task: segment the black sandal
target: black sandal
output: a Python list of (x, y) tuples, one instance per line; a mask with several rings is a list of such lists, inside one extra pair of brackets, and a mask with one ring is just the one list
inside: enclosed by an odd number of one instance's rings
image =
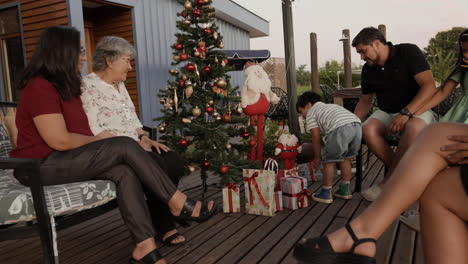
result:
[[(294, 257), (299, 261), (305, 263), (336, 264), (375, 264), (376, 262), (375, 258), (356, 254), (353, 253), (355, 248), (359, 245), (364, 243), (371, 242), (376, 243), (376, 239), (370, 238), (358, 239), (349, 224), (346, 224), (346, 229), (354, 242), (353, 246), (349, 252), (339, 253), (334, 252), (327, 236), (323, 237), (310, 239), (303, 243), (298, 243), (294, 250)], [(320, 248), (315, 248), (317, 244)]]
[(159, 253), (158, 249), (154, 249), (154, 250), (145, 255), (144, 257), (139, 260), (136, 260), (133, 258), (130, 259), (130, 264), (153, 264), (163, 259), (162, 255)]
[(216, 213), (216, 204), (214, 200), (213, 202), (213, 206), (211, 210), (208, 210), (208, 203), (207, 201), (203, 201), (201, 205), (200, 212), (198, 217), (193, 217), (192, 214), (195, 207), (197, 201), (193, 200), (194, 199), (187, 198), (185, 202), (184, 206), (179, 216), (174, 216), (175, 221), (182, 225), (187, 224), (187, 220), (191, 221), (202, 222), (207, 220)]
[(160, 240), (161, 240), (164, 245), (171, 246), (177, 246), (185, 244), (186, 240), (184, 236), (184, 241), (177, 243), (171, 243), (180, 236), (182, 236), (177, 230), (177, 232), (166, 238), (165, 240), (161, 238)]

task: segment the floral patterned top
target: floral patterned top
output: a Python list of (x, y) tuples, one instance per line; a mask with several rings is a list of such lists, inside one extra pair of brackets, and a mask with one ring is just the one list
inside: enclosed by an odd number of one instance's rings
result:
[(136, 129), (143, 127), (136, 114), (134, 105), (123, 82), (119, 83), (119, 91), (116, 90), (114, 86), (104, 81), (93, 72), (83, 78), (82, 91), (81, 99), (83, 103), (83, 107), (88, 118), (91, 131), (96, 135), (105, 131), (117, 136), (127, 136), (139, 141)]

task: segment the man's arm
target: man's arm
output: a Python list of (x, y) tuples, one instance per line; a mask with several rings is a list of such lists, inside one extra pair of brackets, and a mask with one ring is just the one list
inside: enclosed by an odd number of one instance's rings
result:
[(374, 97), (374, 94), (362, 94), (357, 105), (356, 106), (354, 113), (361, 121), (364, 121), (372, 106), (372, 102)]
[[(436, 91), (435, 81), (434, 81), (431, 70), (426, 70), (415, 75), (414, 77), (416, 81), (421, 88), (414, 98), (406, 107), (409, 111), (413, 114), (427, 103), (428, 103)], [(391, 133), (395, 133), (402, 130), (406, 123), (409, 119), (409, 117), (405, 115), (399, 114), (393, 120), (391, 124), (388, 129)]]

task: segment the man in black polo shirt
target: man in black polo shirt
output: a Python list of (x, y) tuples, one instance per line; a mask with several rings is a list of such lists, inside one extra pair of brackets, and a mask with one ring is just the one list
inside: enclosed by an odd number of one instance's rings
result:
[[(371, 108), (374, 95), (376, 95), (378, 108), (367, 120), (363, 126), (363, 136), (370, 150), (389, 168), (391, 172), (414, 139), (425, 126), (435, 121), (435, 114), (430, 110), (418, 116), (412, 116), (426, 101), (430, 99), (436, 90), (435, 83), (429, 66), (420, 49), (415, 44), (402, 44), (394, 45), (386, 40), (382, 33), (376, 28), (369, 27), (363, 29), (353, 40), (352, 45), (361, 56), (362, 60), (366, 62), (363, 67), (361, 80), (362, 94), (354, 112), (363, 122)], [(383, 186), (389, 177), (385, 178), (381, 183), (363, 191), (362, 196), (366, 199), (372, 201), (376, 199), (380, 193)], [(394, 153), (386, 140), (388, 135), (400, 135), (399, 145)]]

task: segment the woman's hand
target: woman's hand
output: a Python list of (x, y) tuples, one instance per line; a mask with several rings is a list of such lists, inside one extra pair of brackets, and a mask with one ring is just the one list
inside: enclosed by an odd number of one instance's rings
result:
[(443, 151), (449, 151), (453, 152), (451, 153), (447, 156), (448, 161), (452, 164), (457, 164), (459, 165), (464, 164), (468, 164), (468, 136), (456, 135), (451, 135), (447, 137), (451, 141), (455, 142), (455, 143), (442, 146), (441, 149)]
[(143, 136), (140, 141), (138, 141), (139, 144), (145, 151), (152, 152), (151, 146), (152, 147), (154, 147), (158, 153), (159, 154), (161, 154), (161, 150), (165, 152), (168, 152), (170, 149), (165, 145), (152, 140), (148, 137), (147, 136)]

